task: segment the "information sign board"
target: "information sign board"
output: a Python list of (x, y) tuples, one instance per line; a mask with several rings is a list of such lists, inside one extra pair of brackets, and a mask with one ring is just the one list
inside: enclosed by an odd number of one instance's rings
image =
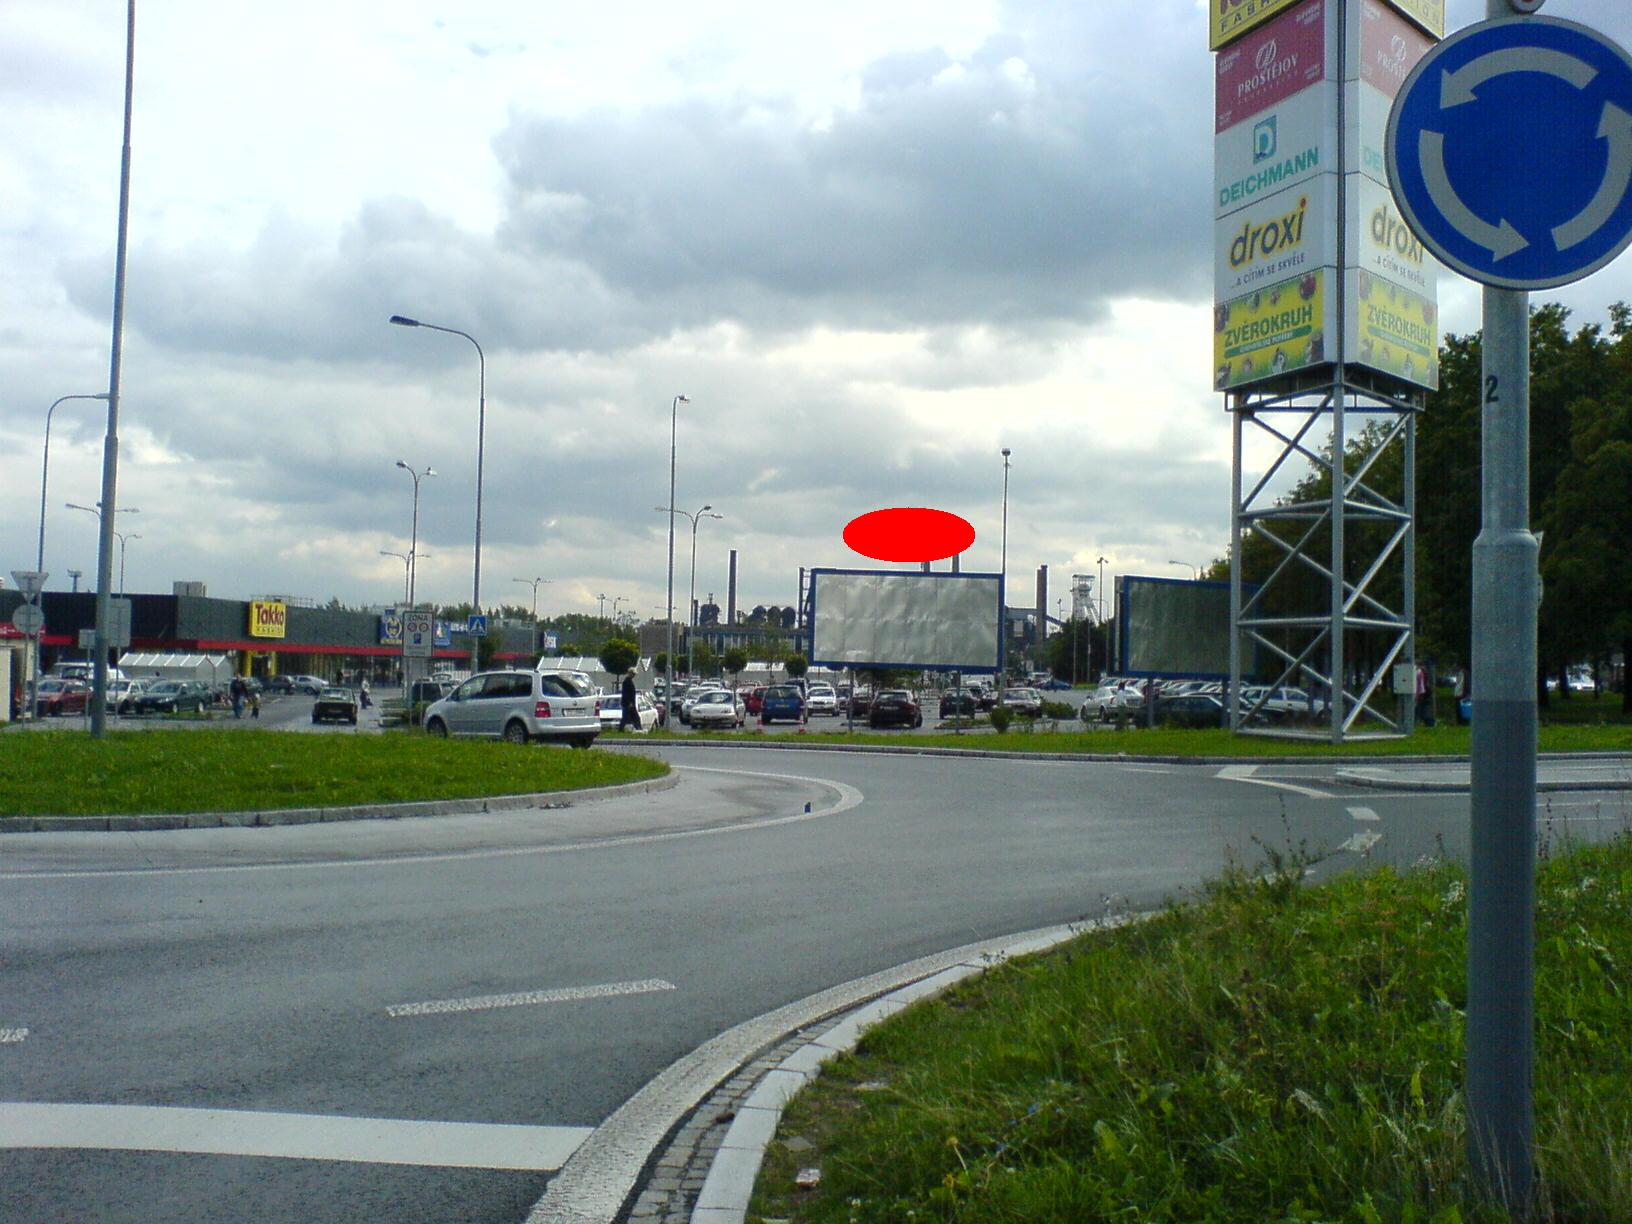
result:
[(428, 658), (432, 657), (435, 628), (434, 615), (431, 611), (407, 610), (402, 613), (402, 638), (403, 654), (405, 658)]

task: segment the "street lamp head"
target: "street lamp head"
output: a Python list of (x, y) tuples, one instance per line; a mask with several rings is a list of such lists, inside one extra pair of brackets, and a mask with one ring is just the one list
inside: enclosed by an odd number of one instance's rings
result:
[(724, 515), (717, 513), (709, 513), (704, 516), (707, 517), (718, 520), (723, 519)]
[(417, 327), (422, 326), (418, 320), (399, 315), (394, 315), (388, 320), (390, 324), (409, 327)]
[(711, 504), (706, 504), (701, 508), (701, 512), (711, 511), (713, 508)]
[(412, 469), (407, 465), (405, 461), (399, 459), (395, 464), (395, 466), (404, 470), (412, 471)]
[(683, 394), (676, 396), (676, 401), (682, 403), (690, 403), (689, 397)]
[(1001, 455), (1006, 459), (1008, 459), (1012, 453), (1010, 448), (1004, 447), (1001, 451)]

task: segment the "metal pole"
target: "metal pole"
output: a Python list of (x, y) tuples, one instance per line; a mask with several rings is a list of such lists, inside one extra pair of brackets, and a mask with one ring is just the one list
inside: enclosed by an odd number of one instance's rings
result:
[(117, 505), (118, 425), (129, 205), (134, 68), (135, 0), (128, 0), (125, 92), (119, 212), (114, 293), (107, 424), (103, 461), (102, 508), (99, 542), (91, 728), (92, 737), (101, 737), (106, 729), (107, 658), (111, 599), (113, 524)]
[(411, 520), (411, 539), (406, 590), (407, 607), (414, 608), (415, 582), (417, 567), (417, 516), (420, 478), (417, 473), (410, 470), (413, 481), (413, 490)]
[[(1468, 1159), (1479, 1184), (1518, 1219), (1529, 1219), (1532, 1185), (1533, 1131), (1532, 1088), (1533, 1022), (1534, 880), (1537, 726), (1537, 541), (1529, 530), (1529, 378), (1528, 293), (1485, 288), (1483, 310), (1482, 529), (1473, 547), (1473, 678), (1471, 874), (1465, 1043)], [(1512, 15), (1499, 0), (1492, 0), (1489, 16)]]
[(676, 395), (671, 402), (671, 437), (670, 496), (668, 502), (667, 589), (667, 649), (665, 659), (665, 714), (672, 703), (673, 693), (674, 631), (673, 612), (673, 591), (675, 482), (677, 429), (677, 407), (679, 402), (690, 402), (685, 395)]
[(695, 571), (698, 522), (701, 514), (700, 510), (697, 515), (690, 516), (692, 521), (692, 538), (690, 576), (688, 588), (688, 632), (687, 637), (688, 659), (688, 675), (693, 673), (694, 667), (695, 601)]
[(1329, 636), (1331, 701), (1329, 711), (1332, 743), (1342, 743), (1344, 734), (1346, 661), (1344, 655), (1345, 585), (1345, 508), (1347, 484), (1346, 463), (1346, 398), (1345, 367), (1338, 364), (1331, 399), (1332, 422), (1331, 559), (1330, 613), (1331, 621)]
[(1230, 607), (1229, 678), (1225, 694), (1224, 725), (1236, 732), (1240, 727), (1240, 696), (1243, 664), (1240, 627), (1243, 587), (1242, 560), (1242, 515), (1244, 396), (1236, 396), (1235, 409), (1232, 413), (1232, 505), (1230, 547)]
[(1002, 514), (1001, 553), (1000, 571), (1001, 576), (999, 606), (998, 671), (996, 679), (999, 690), (1006, 684), (1006, 639), (1007, 635), (1006, 600), (1006, 560), (1007, 504), (1011, 448), (1004, 447), (1001, 452), (1004, 462)]

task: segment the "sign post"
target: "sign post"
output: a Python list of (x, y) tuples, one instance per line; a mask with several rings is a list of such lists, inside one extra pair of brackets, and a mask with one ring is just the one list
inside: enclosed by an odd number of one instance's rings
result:
[(1588, 27), (1550, 18), (1526, 19), (1542, 0), (1487, 0), (1487, 21), (1458, 32), (1424, 57), (1402, 88), (1390, 117), (1386, 154), (1398, 205), (1413, 231), (1441, 260), (1484, 285), (1482, 352), (1482, 529), (1473, 546), (1473, 680), (1471, 876), (1467, 970), (1465, 1090), (1469, 1163), (1483, 1191), (1521, 1220), (1530, 1219), (1533, 1200), (1533, 1016), (1538, 541), (1529, 529), (1529, 291), (1570, 283), (1607, 264), (1632, 242), (1632, 61), (1621, 48)]

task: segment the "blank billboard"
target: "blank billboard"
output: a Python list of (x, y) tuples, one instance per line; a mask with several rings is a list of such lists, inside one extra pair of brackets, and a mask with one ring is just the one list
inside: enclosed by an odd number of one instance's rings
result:
[[(1118, 671), (1128, 675), (1141, 675), (1226, 678), (1229, 674), (1230, 583), (1130, 576), (1117, 579), (1118, 613)], [(1249, 650), (1243, 653), (1243, 668), (1250, 673), (1254, 655)]]
[(997, 668), (999, 610), (1003, 591), (1000, 574), (814, 569), (810, 572), (811, 664), (828, 667), (893, 667), (974, 672), (993, 671)]

